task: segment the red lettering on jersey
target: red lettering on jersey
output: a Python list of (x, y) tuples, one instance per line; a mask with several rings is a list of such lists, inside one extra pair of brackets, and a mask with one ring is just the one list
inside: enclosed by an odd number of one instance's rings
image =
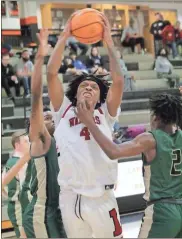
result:
[(99, 125), (101, 124), (100, 120), (98, 116), (95, 116), (95, 123)]
[(89, 132), (87, 127), (85, 127), (81, 130), (80, 135), (81, 136), (85, 137), (85, 140), (90, 140), (90, 132)]
[(69, 118), (70, 126), (71, 127), (73, 127), (75, 124), (75, 117), (74, 117), (70, 119)]
[(117, 212), (115, 208), (113, 208), (110, 212), (109, 210), (110, 218), (114, 219), (113, 220), (113, 224), (114, 222), (115, 229), (113, 233), (113, 236), (116, 237), (121, 235), (122, 237), (122, 228), (120, 222), (119, 223)]
[(101, 113), (99, 114), (103, 114), (103, 112), (101, 108), (98, 108), (98, 111)]
[(75, 125), (77, 125), (81, 123), (81, 122), (76, 116), (75, 121)]

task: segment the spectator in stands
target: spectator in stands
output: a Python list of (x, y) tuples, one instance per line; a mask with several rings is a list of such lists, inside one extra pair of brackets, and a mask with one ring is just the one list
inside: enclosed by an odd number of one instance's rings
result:
[(135, 51), (135, 47), (136, 45), (140, 45), (140, 49), (137, 51), (140, 53), (145, 53), (145, 47), (144, 38), (138, 34), (137, 29), (134, 28), (134, 22), (133, 18), (130, 18), (129, 26), (124, 29), (122, 34), (121, 41), (122, 45), (125, 47), (131, 47), (132, 53), (136, 52)]
[(78, 59), (76, 53), (72, 52), (71, 51), (69, 55), (72, 61), (72, 63), (75, 69), (83, 71), (88, 72), (87, 68), (85, 64), (83, 64), (83, 62)]
[[(87, 66), (88, 71), (94, 74), (103, 75), (108, 75), (108, 71), (105, 69), (104, 65), (104, 61), (102, 56), (100, 56), (98, 49), (98, 48), (94, 46), (94, 47), (91, 48), (91, 52), (86, 64)], [(105, 77), (106, 80), (109, 77)]]
[(173, 67), (169, 60), (168, 59), (168, 54), (167, 49), (163, 48), (161, 48), (159, 52), (158, 56), (155, 63), (155, 69), (157, 73), (157, 77), (160, 79), (161, 78), (166, 78), (168, 81), (170, 88), (175, 88), (173, 87), (179, 88), (180, 84), (180, 77), (174, 73), (173, 72)]
[(28, 51), (26, 50), (24, 50), (21, 55), (21, 57), (16, 67), (16, 69), (17, 75), (21, 83), (22, 81), (24, 88), (24, 94), (26, 97), (29, 96), (30, 92), (31, 78), (31, 76), (33, 72), (33, 64), (30, 60), (30, 55)]
[(12, 51), (12, 46), (4, 42), (4, 40), (2, 36), (1, 42), (2, 46), (1, 49), (1, 53), (2, 55), (7, 54), (9, 54), (10, 58), (11, 57), (14, 55)]
[(122, 70), (124, 77), (124, 92), (131, 91), (135, 90), (136, 89), (134, 77), (133, 75), (130, 75), (124, 61), (121, 53), (120, 50), (117, 50), (116, 52), (118, 59), (119, 59)]
[(65, 63), (67, 70), (66, 68), (66, 73), (64, 74), (69, 75), (76, 75), (74, 76), (81, 75), (82, 74), (82, 70), (79, 70), (74, 67), (74, 64), (71, 58), (69, 57), (65, 59)]
[(3, 54), (1, 58), (2, 62), (1, 63), (1, 79), (2, 87), (4, 88), (7, 95), (10, 100), (11, 98), (14, 102), (14, 97), (13, 97), (11, 92), (10, 87), (15, 87), (15, 93), (18, 98), (20, 95), (20, 85), (15, 73), (15, 72), (11, 64), (10, 63), (10, 59), (9, 54)]
[(67, 68), (66, 59), (68, 59), (63, 57), (61, 67), (60, 65), (59, 73), (64, 74), (65, 74), (68, 67)]
[(81, 51), (80, 55), (86, 55), (86, 54), (88, 50), (88, 46), (84, 44), (79, 42), (73, 37), (73, 36), (69, 38), (67, 44), (69, 48), (70, 46), (71, 50), (72, 51), (76, 53), (77, 56), (78, 54), (78, 49), (82, 50)]
[(163, 29), (161, 34), (164, 46), (166, 46), (170, 48), (172, 48), (172, 53), (174, 59), (178, 54), (177, 49), (177, 48), (175, 40), (175, 30), (174, 28), (169, 21), (165, 21), (165, 25), (164, 29)]
[(163, 30), (165, 26), (165, 22), (164, 22), (162, 14), (160, 14), (159, 12), (155, 14), (156, 20), (151, 26), (150, 31), (150, 33), (153, 35), (154, 39), (154, 43), (155, 55), (157, 58), (157, 55), (160, 49), (163, 47), (162, 38), (161, 33), (162, 35), (162, 30)]
[(91, 51), (89, 58), (87, 62), (87, 68), (91, 68), (95, 67), (95, 65), (99, 66), (103, 66), (103, 60), (99, 53), (99, 52), (97, 47), (93, 47), (92, 46)]
[(175, 38), (177, 47), (177, 51), (178, 50), (180, 51), (178, 52), (181, 56), (182, 54), (182, 30), (180, 26), (180, 22), (178, 20), (175, 25)]

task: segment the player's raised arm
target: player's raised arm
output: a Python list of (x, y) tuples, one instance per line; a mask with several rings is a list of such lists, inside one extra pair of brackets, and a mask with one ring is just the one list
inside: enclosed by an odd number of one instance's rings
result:
[(16, 164), (7, 172), (3, 175), (2, 180), (2, 191), (6, 185), (10, 183), (13, 178), (17, 176), (19, 172), (22, 168), (30, 159), (30, 155), (29, 150), (24, 154), (24, 156), (20, 158)]
[(141, 153), (145, 152), (149, 150), (155, 149), (156, 144), (155, 140), (152, 135), (152, 134), (148, 133), (144, 133), (138, 136), (133, 140), (129, 142), (123, 143), (119, 145), (114, 143), (106, 136), (102, 133), (95, 123), (93, 118), (93, 114), (91, 110), (88, 110), (84, 102), (80, 102), (77, 108), (77, 114), (82, 123), (84, 123), (88, 128), (91, 133), (97, 142), (110, 159), (117, 159), (123, 157), (135, 156)]
[(104, 40), (106, 44), (108, 50), (110, 66), (110, 69), (112, 81), (113, 81), (108, 93), (107, 98), (107, 104), (108, 110), (111, 116), (115, 117), (117, 113), (118, 107), (120, 106), (122, 98), (124, 86), (124, 77), (122, 73), (122, 69), (121, 68), (120, 63), (116, 55), (116, 53), (113, 41), (111, 35), (111, 33), (109, 23), (105, 16), (103, 14), (104, 23), (105, 27), (104, 28)]
[(49, 48), (48, 41), (48, 30), (41, 30), (39, 34), (37, 34), (37, 36), (39, 40), (39, 46), (35, 61), (34, 71), (32, 76), (31, 85), (31, 95), (32, 93), (31, 101), (32, 110), (31, 108), (30, 127), (30, 134), (29, 134), (31, 143), (32, 142), (41, 139), (46, 136), (50, 138), (50, 136), (45, 126), (44, 121), (43, 110), (42, 89), (42, 67), (44, 62), (44, 58), (48, 53)]
[(69, 19), (65, 27), (64, 31), (59, 38), (57, 43), (50, 57), (47, 68), (47, 75), (48, 89), (48, 93), (53, 107), (55, 111), (59, 111), (60, 108), (62, 104), (64, 97), (64, 91), (63, 86), (59, 78), (58, 77), (58, 72), (61, 65), (65, 48), (66, 42), (70, 35), (71, 35), (70, 30), (70, 21)]

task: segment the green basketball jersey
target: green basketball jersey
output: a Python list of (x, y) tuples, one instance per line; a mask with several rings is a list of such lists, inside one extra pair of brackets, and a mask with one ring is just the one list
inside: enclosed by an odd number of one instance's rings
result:
[(182, 130), (177, 130), (174, 134), (170, 135), (161, 130), (158, 129), (151, 132), (156, 141), (156, 156), (152, 162), (148, 165), (144, 160), (144, 178), (146, 190), (145, 196), (144, 198), (149, 201), (158, 200), (158, 199), (167, 198), (182, 199)]
[[(19, 201), (20, 186), (20, 182), (15, 176), (7, 186), (8, 190), (8, 201)], [(11, 156), (13, 157), (9, 158), (6, 164), (6, 172), (7, 172), (16, 164), (19, 159), (19, 157)]]
[(22, 185), (22, 188), (20, 194), (20, 200), (22, 208), (23, 213), (24, 212), (27, 206), (30, 202), (32, 198), (31, 197), (30, 188), (31, 172), (31, 159), (28, 163), (26, 170), (25, 179)]
[(50, 147), (47, 153), (38, 157), (32, 157), (31, 162), (32, 166), (31, 171), (32, 172), (31, 179), (31, 186), (30, 184), (31, 194), (41, 203), (46, 203), (47, 206), (58, 206), (59, 194), (59, 186), (57, 180), (58, 175), (59, 171), (58, 160), (57, 155), (56, 144), (54, 138), (52, 138)]

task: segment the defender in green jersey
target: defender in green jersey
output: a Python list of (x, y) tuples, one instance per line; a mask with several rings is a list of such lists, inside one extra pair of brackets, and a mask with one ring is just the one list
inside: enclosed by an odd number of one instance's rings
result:
[(178, 238), (182, 237), (182, 129), (182, 101), (181, 97), (163, 94), (152, 97), (150, 100), (151, 120), (151, 131), (142, 134), (138, 136), (132, 141), (117, 145), (110, 141), (98, 128), (93, 119), (92, 105), (88, 105), (88, 102), (81, 102), (78, 107), (77, 114), (80, 119), (89, 129), (93, 136), (104, 151), (111, 159), (116, 159), (123, 157), (135, 156), (141, 153), (144, 155), (144, 176), (146, 189), (145, 198), (148, 207), (146, 208), (139, 236), (141, 238), (168, 238)]
[(40, 43), (35, 61), (34, 71), (32, 77), (31, 84), (32, 106), (32, 110), (30, 120), (29, 136), (31, 144), (30, 155), (31, 153), (31, 172), (30, 189), (33, 197), (24, 214), (23, 221), (23, 226), (27, 238), (64, 238), (66, 237), (63, 226), (58, 202), (59, 198), (59, 191), (60, 191), (57, 180), (59, 170), (56, 146), (53, 136), (54, 130), (54, 124), (51, 113), (47, 110), (43, 112), (42, 87), (42, 66), (44, 62), (44, 56), (46, 56), (48, 52), (48, 30), (41, 30), (39, 35), (37, 34)]
[[(30, 201), (23, 202), (22, 198), (20, 196), (23, 191), (24, 191), (22, 187), (23, 184), (25, 179), (26, 169), (26, 164), (25, 167), (20, 170), (9, 182), (7, 185), (8, 191), (8, 215), (11, 222), (14, 228), (16, 235), (18, 238), (23, 235), (22, 222), (22, 217), (23, 213), (29, 202)], [(20, 159), (20, 158), (23, 154), (25, 148), (29, 148), (29, 142), (28, 137), (22, 132), (21, 131), (14, 133), (12, 136), (12, 145), (14, 149), (13, 156), (9, 158), (6, 164), (5, 168), (6, 172), (4, 176), (3, 174), (3, 179), (5, 179), (7, 174), (12, 168)], [(24, 196), (26, 197), (30, 190), (26, 190), (26, 192), (24, 192)]]

